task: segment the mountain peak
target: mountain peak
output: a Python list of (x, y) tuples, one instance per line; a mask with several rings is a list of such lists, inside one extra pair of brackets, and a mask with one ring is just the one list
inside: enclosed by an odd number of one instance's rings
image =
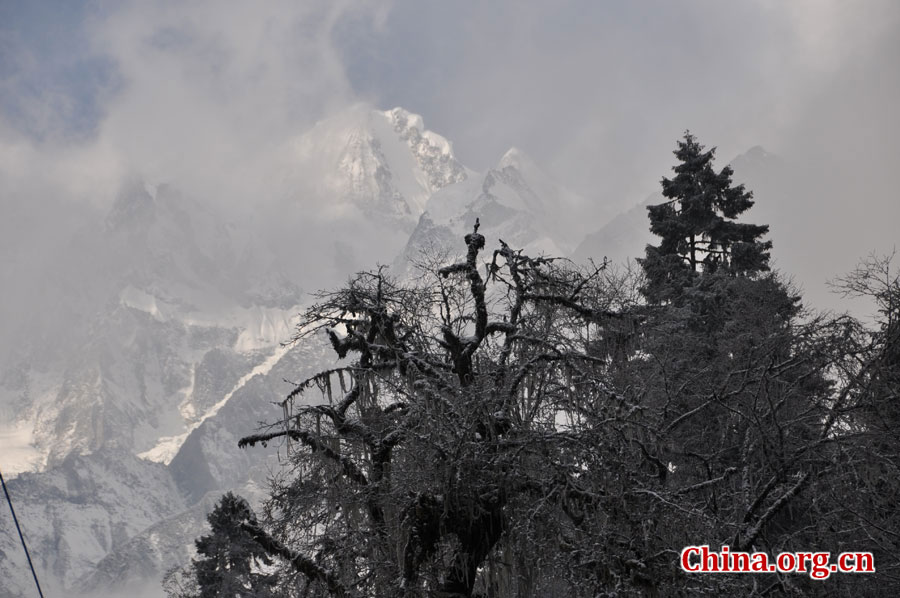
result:
[(556, 185), (557, 183), (551, 181), (552, 177), (528, 154), (524, 151), (516, 146), (512, 146), (503, 155), (497, 165), (496, 170), (502, 171), (507, 168), (511, 168), (517, 171), (532, 183), (537, 183), (538, 180), (542, 180), (549, 184)]
[(126, 227), (135, 227), (150, 218), (154, 211), (157, 191), (157, 187), (150, 185), (142, 179), (134, 177), (123, 184), (118, 193), (114, 202), (107, 215), (106, 222), (107, 230), (114, 230)]
[(770, 155), (762, 146), (756, 145), (749, 149), (745, 154), (746, 155), (752, 157), (757, 157), (764, 158)]
[(519, 164), (523, 155), (522, 151), (512, 145), (504, 154), (499, 161), (498, 166), (501, 169), (507, 166), (512, 166), (517, 167)]
[(410, 112), (401, 107), (396, 107), (383, 113), (389, 120), (400, 137), (408, 141), (411, 150), (416, 151), (418, 146), (424, 146), (424, 151), (451, 159), (454, 159), (451, 143), (445, 137), (425, 128), (424, 121), (421, 115)]
[(745, 168), (752, 168), (779, 162), (780, 158), (775, 154), (769, 152), (760, 145), (757, 145), (750, 148), (750, 149), (734, 158), (730, 163), (732, 167)]
[(498, 169), (501, 170), (507, 167), (512, 167), (520, 171), (524, 168), (528, 168), (535, 166), (533, 160), (523, 151), (519, 147), (511, 146), (504, 154), (501, 158), (498, 164)]

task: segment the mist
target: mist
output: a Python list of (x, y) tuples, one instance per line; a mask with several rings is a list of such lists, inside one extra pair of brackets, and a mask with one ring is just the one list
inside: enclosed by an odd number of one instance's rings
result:
[[(267, 3), (264, 7), (225, 3), (66, 2), (2, 8), (0, 80), (0, 177), (3, 213), (25, 215), (35, 226), (6, 225), (3, 232), (22, 271), (47, 252), (38, 239), (65, 236), (70, 218), (49, 216), (59, 211), (106, 210), (128, 177), (175, 185), (189, 196), (227, 208), (237, 220), (249, 214), (274, 219), (287, 196), (312, 221), (331, 201), (296, 182), (316, 178), (291, 162), (291, 141), (318, 121), (359, 102), (382, 109), (400, 105), (423, 115), (427, 126), (452, 140), (459, 160), (475, 169), (488, 169), (512, 145), (522, 148), (561, 182), (590, 200), (587, 218), (632, 207), (658, 188), (658, 179), (669, 174), (675, 141), (687, 128), (717, 151), (722, 163), (758, 144), (791, 163), (809, 184), (793, 200), (803, 207), (822, 241), (799, 254), (780, 255), (775, 238), (775, 263), (808, 281), (820, 301), (828, 302), (823, 281), (847, 270), (866, 252), (889, 252), (898, 239), (891, 227), (900, 214), (890, 176), (900, 151), (900, 122), (893, 106), (900, 93), (900, 75), (894, 65), (900, 12), (893, 1), (868, 2), (861, 8), (838, 2), (748, 2), (737, 5), (706, 1), (677, 3), (511, 2), (443, 5), (398, 0), (388, 4), (349, 2)], [(317, 239), (304, 254), (323, 246)]]

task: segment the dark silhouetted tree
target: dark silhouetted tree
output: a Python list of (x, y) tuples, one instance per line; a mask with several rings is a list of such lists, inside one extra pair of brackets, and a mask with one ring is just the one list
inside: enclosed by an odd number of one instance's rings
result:
[[(588, 346), (627, 319), (622, 301), (606, 283), (603, 267), (583, 271), (553, 258), (532, 258), (501, 243), (486, 264), (479, 259), (486, 242), (476, 228), (465, 237), (466, 254), (459, 262), (428, 269), (421, 281), (399, 283), (381, 270), (357, 275), (346, 288), (325, 295), (305, 313), (301, 337), (323, 330), (343, 364), (300, 383), (285, 402), (287, 417), (273, 431), (244, 438), (242, 445), (287, 438), (294, 470), (275, 489), (268, 507), (275, 522), (271, 539), (307, 558), (298, 570), (307, 578), (309, 591), (336, 596), (572, 596), (585, 574), (563, 558), (559, 544), (583, 522), (590, 497), (579, 492), (582, 468), (596, 448), (582, 440), (586, 418), (610, 391), (604, 381), (608, 358), (591, 354)], [(535, 544), (551, 543), (539, 552)]]
[(736, 218), (753, 205), (752, 194), (741, 185), (732, 186), (733, 171), (728, 165), (717, 173), (713, 167), (715, 148), (707, 150), (687, 131), (674, 153), (680, 163), (673, 167), (675, 177), (662, 179), (663, 195), (670, 201), (648, 207), (651, 231), (661, 239), (658, 245), (648, 245), (645, 258), (641, 261), (647, 276), (646, 295), (652, 302), (674, 300), (682, 289), (690, 285), (695, 274), (701, 271), (709, 273), (720, 271), (735, 275), (767, 271), (771, 242), (759, 240), (768, 232), (768, 226), (739, 223)]
[(199, 593), (197, 598), (267, 598), (279, 595), (272, 591), (275, 581), (275, 576), (263, 570), (272, 565), (271, 556), (253, 539), (252, 532), (258, 525), (257, 520), (246, 500), (229, 492), (222, 497), (208, 517), (211, 532), (195, 541), (198, 557), (192, 564)]

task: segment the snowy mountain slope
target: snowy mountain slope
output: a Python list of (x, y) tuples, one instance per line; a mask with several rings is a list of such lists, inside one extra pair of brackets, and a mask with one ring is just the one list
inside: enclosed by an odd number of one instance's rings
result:
[[(123, 451), (105, 449), (88, 456), (71, 455), (52, 470), (38, 474), (27, 473), (7, 482), (15, 503), (18, 517), (26, 535), (32, 559), (47, 592), (61, 595), (81, 576), (89, 572), (110, 552), (114, 552), (136, 534), (154, 523), (184, 510), (185, 506), (170, 475), (163, 466), (139, 459)], [(10, 517), (1, 517), (0, 525), (0, 598), (32, 595), (34, 584)]]
[(322, 338), (309, 343), (292, 346), (267, 370), (253, 376), (239, 387), (220, 409), (191, 432), (167, 468), (189, 506), (187, 510), (160, 521), (132, 538), (122, 549), (112, 552), (97, 565), (95, 569), (76, 584), (80, 591), (105, 595), (126, 583), (134, 583), (138, 587), (150, 580), (157, 580), (172, 566), (185, 564), (193, 553), (193, 541), (206, 530), (206, 516), (214, 503), (226, 489), (233, 489), (256, 505), (264, 498), (269, 474), (278, 468), (278, 446), (238, 449), (237, 440), (252, 433), (261, 422), (275, 422), (282, 416), (281, 408), (277, 405), (292, 388), (284, 378), (301, 379), (320, 369), (333, 366), (333, 356), (326, 340)]
[[(170, 568), (188, 563), (196, 554), (194, 541), (208, 532), (207, 516), (221, 496), (223, 491), (211, 491), (183, 511), (155, 523), (101, 560), (89, 573), (73, 584), (73, 593), (84, 596), (123, 597), (133, 598), (136, 594), (149, 597), (162, 595), (161, 580)], [(231, 487), (235, 493), (247, 499), (258, 512), (267, 492), (267, 476), (271, 470), (277, 468), (277, 458), (270, 456), (260, 459), (242, 482)]]
[(261, 424), (277, 422), (283, 415), (279, 404), (294, 387), (285, 380), (302, 380), (320, 370), (335, 366), (333, 353), (327, 341), (323, 337), (283, 348), (264, 368), (256, 368), (228, 393), (219, 408), (192, 430), (169, 465), (169, 469), (184, 495), (190, 499), (198, 499), (207, 492), (220, 488), (228, 488), (242, 481), (258, 460), (258, 456), (272, 452), (261, 447), (242, 449), (237, 448), (238, 439), (253, 433)]
[(62, 262), (47, 277), (54, 295), (67, 297), (60, 311), (70, 316), (60, 321), (50, 307), (32, 323), (30, 340), (0, 366), (0, 429), (19, 430), (17, 438), (27, 437), (40, 457), (28, 456), (29, 463), (56, 465), (72, 452), (84, 454), (105, 446), (117, 446), (138, 452), (150, 449), (160, 437), (178, 433), (208, 406), (221, 398), (204, 396), (217, 391), (206, 387), (203, 375), (216, 366), (215, 358), (229, 354), (229, 367), (242, 373), (289, 335), (300, 294), (295, 285), (286, 284), (282, 273), (267, 269), (273, 258), (244, 231), (239, 230), (207, 207), (186, 199), (172, 189), (133, 181), (125, 186), (101, 223), (84, 225), (61, 249)]
[[(305, 376), (334, 363), (324, 337), (320, 342), (287, 347), (240, 378), (213, 409), (207, 410), (199, 424), (187, 436), (168, 465), (137, 458), (122, 450), (103, 448), (83, 457), (73, 454), (43, 473), (21, 475), (10, 484), (17, 503), (42, 505), (44, 515), (31, 508), (19, 509), (21, 521), (26, 527), (33, 554), (41, 556), (41, 575), (61, 593), (84, 592), (89, 596), (125, 596), (137, 591), (160, 596), (159, 580), (169, 567), (186, 562), (191, 554), (193, 540), (204, 532), (206, 512), (224, 491), (234, 489), (251, 499), (261, 499), (270, 470), (277, 467), (277, 447), (237, 448), (238, 439), (253, 432), (260, 423), (277, 421), (282, 411), (277, 405), (292, 386), (283, 380)], [(15, 577), (26, 571), (17, 556), (13, 533), (5, 544), (0, 543), (0, 574), (16, 580), (6, 595), (0, 590), (0, 598), (28, 593), (27, 578)], [(79, 544), (78, 537), (88, 529), (101, 538)], [(116, 541), (111, 543), (107, 529), (116, 529)], [(48, 521), (47, 512), (52, 513), (48, 524), (34, 524), (37, 519)]]

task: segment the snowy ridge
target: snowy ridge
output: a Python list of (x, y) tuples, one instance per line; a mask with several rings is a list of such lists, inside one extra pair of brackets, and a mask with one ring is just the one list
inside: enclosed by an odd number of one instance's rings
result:
[[(398, 107), (384, 113), (390, 120), (401, 139), (405, 139), (422, 172), (427, 178), (426, 183), (428, 191), (432, 193), (448, 185), (462, 181), (468, 177), (466, 171), (454, 157), (451, 144), (446, 138), (434, 132), (425, 129), (422, 117)], [(424, 204), (418, 206), (418, 213), (424, 212)]]
[(183, 444), (190, 433), (198, 428), (207, 420), (215, 416), (224, 405), (231, 399), (235, 392), (243, 388), (249, 380), (259, 375), (265, 375), (269, 373), (275, 364), (279, 362), (290, 349), (290, 346), (279, 346), (266, 359), (240, 378), (237, 383), (220, 401), (216, 403), (200, 418), (187, 429), (184, 433), (173, 436), (161, 437), (157, 445), (150, 449), (138, 454), (140, 458), (165, 464), (169, 464)]

